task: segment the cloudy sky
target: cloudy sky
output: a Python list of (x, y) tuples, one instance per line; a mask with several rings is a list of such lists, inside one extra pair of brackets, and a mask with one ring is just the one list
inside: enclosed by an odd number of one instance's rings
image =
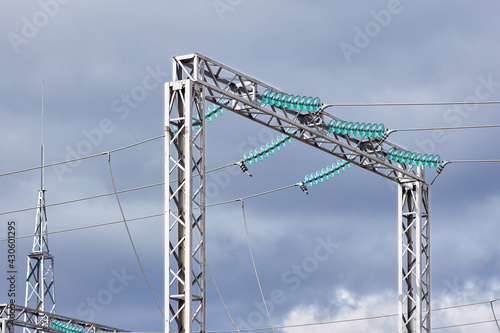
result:
[[(328, 1), (197, 0), (107, 1), (47, 0), (31, 1), (0, 0), (0, 173), (37, 166), (40, 162), (42, 81), (45, 86), (45, 162), (51, 163), (110, 150), (163, 134), (163, 83), (172, 80), (172, 57), (198, 52), (291, 94), (318, 96), (326, 103), (457, 102), (500, 100), (499, 2), (398, 0)], [(311, 188), (307, 196), (296, 187), (244, 201), (249, 234), (264, 293), (275, 327), (397, 314), (397, 186), (373, 174), (354, 167), (330, 181)], [(438, 308), (489, 301), (500, 297), (499, 231), (500, 195), (497, 163), (453, 163), (447, 166), (431, 188), (432, 276), (432, 308)], [(123, 223), (49, 235), (50, 250), (55, 257), (57, 311), (61, 314), (134, 331), (163, 331), (162, 317), (141, 274)], [(245, 234), (240, 202), (207, 208), (207, 260), (228, 309), (239, 329), (269, 327), (254, 273)], [(271, 158), (251, 166), (252, 179), (233, 166), (207, 176), (210, 204), (234, 199), (297, 183), (306, 175), (337, 161), (331, 157), (296, 141)], [(348, 121), (384, 123), (388, 129), (499, 124), (498, 104), (458, 106), (341, 107), (328, 109), (331, 114)], [(390, 135), (390, 140), (412, 151), (440, 154), (443, 160), (499, 159), (500, 149), (497, 143), (500, 128), (463, 130), (400, 132)], [(46, 169), (45, 181), (47, 205), (107, 193), (113, 190), (105, 155), (100, 157)], [(207, 169), (241, 160), (244, 153), (278, 135), (227, 111), (207, 127)], [(0, 177), (0, 238), (6, 239), (7, 221), (16, 220), (18, 236), (33, 234), (35, 211), (8, 212), (36, 206), (40, 178), (39, 170)], [(111, 154), (111, 163), (118, 191), (163, 182), (163, 143), (161, 139)], [(121, 220), (121, 214), (114, 196), (48, 207), (49, 232)], [(129, 222), (130, 230), (153, 289), (163, 306), (163, 218), (156, 217)], [(163, 213), (162, 186), (120, 194), (125, 216), (129, 219)], [(397, 332), (397, 317), (391, 316), (379, 319), (283, 329), (291, 333), (335, 331)], [(433, 327), (439, 327), (493, 320), (489, 303), (433, 312)], [(217, 294), (211, 278), (207, 274), (207, 331), (234, 330)], [(24, 238), (17, 241), (17, 304), (24, 304), (26, 254), (31, 250), (32, 239)], [(439, 330), (443, 332), (497, 332), (494, 322)], [(0, 304), (7, 300), (7, 281), (3, 276), (0, 283)], [(436, 169), (428, 169), (427, 182), (431, 182)], [(1, 256), (0, 268), (6, 267), (6, 255)], [(0, 251), (6, 253), (6, 241), (2, 241)], [(494, 307), (500, 314), (500, 301)]]

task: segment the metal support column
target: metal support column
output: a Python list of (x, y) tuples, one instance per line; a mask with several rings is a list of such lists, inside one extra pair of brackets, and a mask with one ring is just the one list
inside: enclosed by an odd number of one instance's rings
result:
[(182, 80), (165, 84), (165, 251), (165, 332), (205, 332), (205, 169), (204, 104), (203, 87), (192, 80)]
[[(429, 186), (423, 182), (410, 180), (399, 184), (398, 220), (399, 254), (398, 266), (399, 272), (399, 332), (418, 333), (430, 333), (430, 247)], [(423, 167), (419, 167), (419, 175), (423, 176)]]

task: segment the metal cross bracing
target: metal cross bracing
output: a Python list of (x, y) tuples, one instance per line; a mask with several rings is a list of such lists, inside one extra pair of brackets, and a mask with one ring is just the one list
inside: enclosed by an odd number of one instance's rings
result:
[[(28, 254), (27, 265), (26, 291), (25, 302), (25, 307), (30, 307), (43, 312), (55, 313), (56, 309), (54, 273), (54, 258), (50, 253), (48, 245), (47, 230), (47, 222), (45, 204), (45, 191), (43, 188), (39, 191), (32, 252)], [(25, 332), (32, 332), (29, 327), (25, 327)]]
[[(399, 321), (400, 333), (404, 328), (408, 332), (430, 332), (431, 328), (430, 307), (430, 229), (429, 224), (430, 216), (429, 186), (423, 182), (415, 181), (408, 181), (400, 184), (398, 193), (399, 197), (398, 207), (399, 213), (398, 227), (399, 247), (399, 258), (398, 262), (399, 274)], [(419, 171), (423, 173), (423, 166)]]
[[(423, 168), (387, 159), (387, 151), (391, 148), (402, 149), (383, 138), (357, 138), (330, 132), (327, 127), (331, 120), (340, 120), (321, 108), (318, 112), (304, 113), (263, 103), (262, 96), (265, 89), (281, 92), (275, 88), (199, 54), (173, 57), (173, 81), (165, 85), (165, 123), (166, 153), (165, 178), (166, 188), (165, 208), (166, 230), (165, 271), (165, 278), (168, 283), (165, 287), (165, 306), (170, 308), (170, 317), (165, 320), (165, 332), (204, 332), (205, 296), (204, 282), (205, 220), (205, 155), (204, 135), (205, 131), (205, 102), (217, 105), (263, 125), (395, 182), (399, 185), (399, 224), (408, 223), (399, 234), (399, 302), (401, 310), (399, 332), (430, 332), (430, 304), (429, 281), (430, 277), (428, 232), (429, 228), (428, 201), (429, 188), (425, 183)], [(195, 173), (201, 176), (193, 179)], [(170, 184), (171, 179), (177, 180)]]
[(14, 333), (14, 328), (17, 327), (28, 329), (35, 332), (41, 332), (60, 333), (64, 331), (54, 327), (54, 321), (58, 321), (67, 324), (71, 327), (71, 332), (76, 333), (106, 333), (127, 332), (127, 331), (111, 327), (55, 314), (13, 304), (0, 304), (0, 333)]
[[(56, 313), (56, 307), (54, 271), (54, 257), (50, 254), (48, 242), (47, 225), (47, 219), (45, 201), (44, 176), (44, 159), (43, 108), (43, 84), (42, 86), (42, 134), (41, 157), (41, 178), (40, 189), (38, 193), (37, 211), (36, 216), (32, 250), (27, 257), (27, 273), (25, 295), (25, 307), (34, 309), (41, 312)], [(33, 331), (28, 327), (24, 327), (24, 333), (30, 333)], [(25, 313), (25, 321), (29, 320), (28, 313)], [(37, 323), (40, 320), (36, 319)]]
[[(204, 122), (199, 123), (197, 129), (192, 123), (193, 118), (204, 119), (204, 96), (202, 86), (190, 80), (169, 83), (165, 87), (166, 124), (165, 151), (166, 164), (165, 169), (166, 189), (165, 214), (166, 218), (165, 235), (165, 278), (169, 282), (165, 286), (165, 309), (168, 314), (165, 319), (165, 332), (171, 330), (177, 332), (204, 332), (205, 324), (205, 161)], [(177, 180), (170, 183), (171, 177)]]

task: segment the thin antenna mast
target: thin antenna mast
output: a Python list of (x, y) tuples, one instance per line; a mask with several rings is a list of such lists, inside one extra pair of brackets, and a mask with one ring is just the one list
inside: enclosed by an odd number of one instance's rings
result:
[(44, 81), (42, 81), (42, 104), (41, 108), (42, 112), (41, 127), (41, 187), (41, 191), (44, 191)]

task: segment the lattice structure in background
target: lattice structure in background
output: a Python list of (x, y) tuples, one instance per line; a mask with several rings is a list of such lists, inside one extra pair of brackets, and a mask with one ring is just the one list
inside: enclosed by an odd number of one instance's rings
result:
[[(8, 304), (0, 304), (0, 333), (14, 333), (14, 327), (20, 327), (35, 332), (42, 332), (59, 333), (63, 332), (70, 333), (106, 333), (129, 332), (120, 329), (72, 318), (21, 306)], [(67, 332), (70, 327), (73, 332)]]
[[(165, 164), (165, 238), (165, 308), (169, 309), (169, 315), (165, 320), (165, 332), (205, 332), (205, 178), (205, 150), (204, 139), (206, 118), (204, 110), (204, 103), (223, 108), (336, 157), (395, 182), (399, 185), (398, 207), (401, 232), (399, 232), (399, 297), (400, 319), (399, 332), (421, 333), (430, 331), (430, 292), (429, 201), (429, 188), (425, 183), (424, 166), (417, 163), (408, 163), (398, 158), (387, 158), (389, 152), (405, 150), (388, 141), (386, 135), (382, 135), (383, 127), (372, 125), (359, 128), (341, 120), (326, 112), (318, 98), (288, 95), (271, 86), (199, 54), (193, 54), (173, 58), (173, 81), (165, 85), (165, 135), (166, 141)], [(200, 178), (194, 179), (194, 174), (199, 174)], [(262, 154), (268, 152), (264, 146)]]

